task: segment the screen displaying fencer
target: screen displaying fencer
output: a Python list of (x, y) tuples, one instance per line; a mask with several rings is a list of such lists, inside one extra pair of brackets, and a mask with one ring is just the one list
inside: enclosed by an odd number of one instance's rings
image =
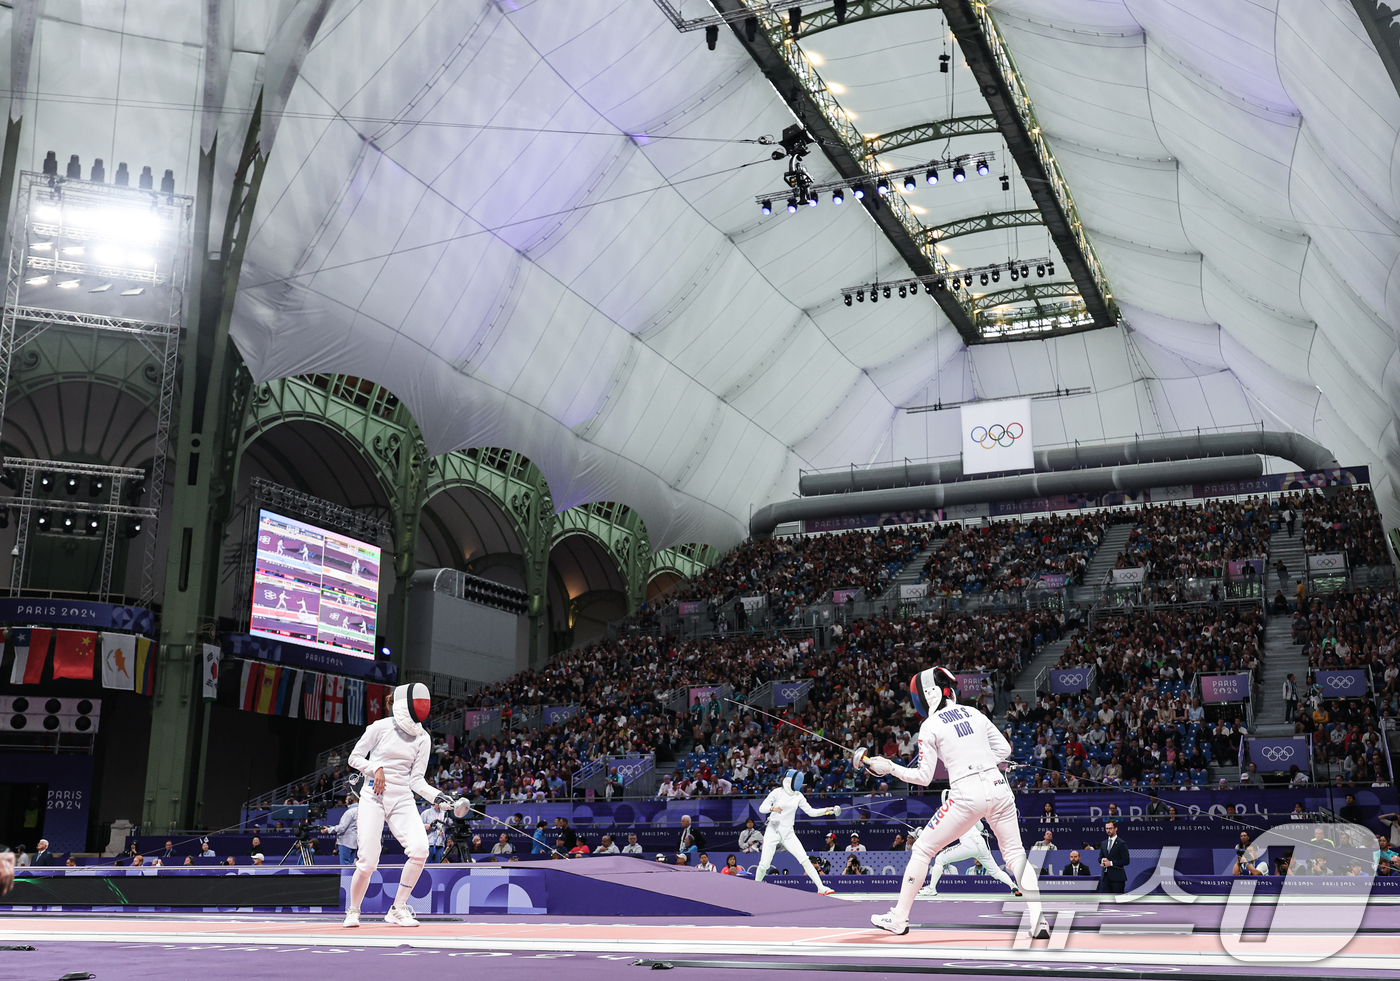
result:
[(323, 528), (265, 510), (259, 511), (250, 631), (255, 636), (288, 641), (325, 650), (369, 658), (374, 657), (381, 553), (378, 547)]

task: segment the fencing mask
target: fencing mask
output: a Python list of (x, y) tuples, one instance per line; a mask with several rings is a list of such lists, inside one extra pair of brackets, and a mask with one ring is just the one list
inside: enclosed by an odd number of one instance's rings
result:
[(782, 782), (784, 789), (794, 792), (800, 792), (804, 783), (805, 773), (802, 771), (794, 769), (788, 769), (784, 774)]
[(955, 676), (944, 667), (934, 667), (924, 670), (910, 679), (910, 696), (914, 707), (921, 717), (927, 717), (948, 705), (955, 704), (957, 683)]
[(394, 693), (393, 713), (396, 724), (401, 730), (415, 735), (423, 730), (421, 724), (428, 717), (431, 704), (430, 694), (426, 686), (420, 683), (397, 686)]

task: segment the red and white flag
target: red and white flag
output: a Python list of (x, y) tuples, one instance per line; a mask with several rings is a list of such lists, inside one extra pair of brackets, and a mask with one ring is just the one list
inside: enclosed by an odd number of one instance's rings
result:
[(324, 690), (325, 694), (322, 715), (322, 721), (341, 723), (345, 722), (344, 706), (346, 677), (330, 675), (325, 677), (325, 683)]
[(326, 678), (324, 674), (308, 672), (302, 686), (303, 700), (303, 706), (302, 717), (309, 720), (318, 721), (322, 718), (323, 694)]

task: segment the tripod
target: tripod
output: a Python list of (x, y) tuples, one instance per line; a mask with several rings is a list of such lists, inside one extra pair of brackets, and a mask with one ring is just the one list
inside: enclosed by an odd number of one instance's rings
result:
[(285, 865), (287, 861), (295, 852), (299, 857), (295, 864), (306, 866), (314, 865), (314, 854), (310, 841), (296, 839), (278, 864)]

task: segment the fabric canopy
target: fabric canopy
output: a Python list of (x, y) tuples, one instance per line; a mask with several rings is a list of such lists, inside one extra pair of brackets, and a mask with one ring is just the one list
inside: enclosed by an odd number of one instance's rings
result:
[[(21, 168), (37, 169), (46, 150), (174, 168), (179, 192), (194, 193), (199, 147), (218, 135), (217, 183), (224, 196), (260, 91), (267, 165), (235, 311), (233, 337), (258, 381), (311, 372), (351, 373), (385, 385), (408, 405), (434, 453), (470, 446), (508, 446), (538, 463), (558, 508), (614, 499), (639, 511), (655, 548), (693, 541), (727, 546), (742, 537), (751, 509), (795, 493), (798, 471), (957, 453), (956, 415), (905, 408), (1086, 386), (1091, 393), (1034, 402), (1037, 444), (1245, 426), (1296, 429), (1326, 445), (1345, 463), (1374, 465), (1382, 507), (1395, 519), (1397, 357), (1400, 98), (1347, 0), (995, 0), (991, 5), (1124, 314), (1124, 326), (1052, 340), (966, 346), (930, 298), (844, 306), (840, 288), (909, 271), (860, 206), (822, 206), (762, 217), (753, 197), (782, 187), (782, 168), (755, 139), (794, 122), (782, 99), (728, 31), (710, 52), (701, 33), (678, 33), (653, 0), (410, 0), (389, 4), (294, 0), (150, 0), (138, 5), (48, 5), (38, 27), (25, 100)], [(801, 48), (864, 134), (988, 111), (937, 10), (874, 18), (806, 38)], [(998, 135), (906, 147), (883, 161), (898, 168), (950, 153), (989, 154), (989, 177), (920, 188), (905, 198), (927, 225), (1033, 205)], [(951, 238), (944, 255), (961, 269), (1021, 257), (1057, 257), (1042, 227)], [(819, 152), (808, 159), (818, 180), (836, 176)], [(936, 55), (948, 50), (954, 71), (939, 73)], [(713, 8), (686, 0), (691, 17)]]

